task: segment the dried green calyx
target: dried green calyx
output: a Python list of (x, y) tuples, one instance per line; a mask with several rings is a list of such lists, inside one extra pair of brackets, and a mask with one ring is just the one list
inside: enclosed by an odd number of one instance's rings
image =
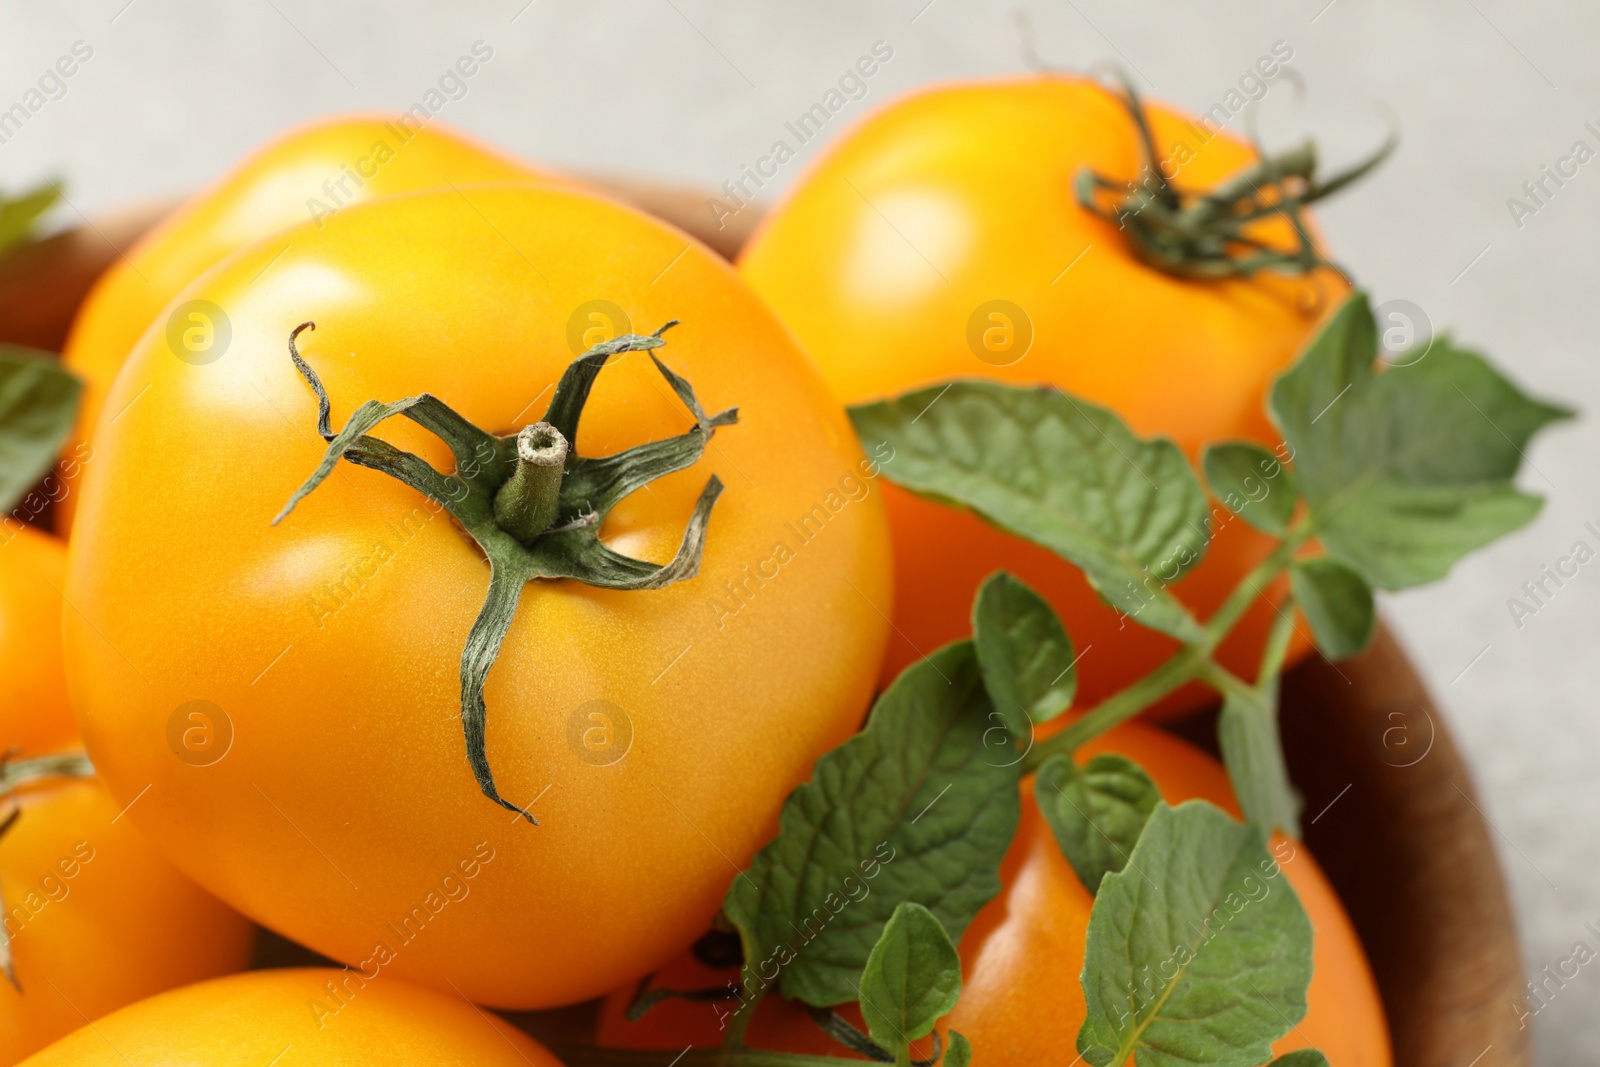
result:
[[(336, 435), (331, 429), (328, 392), (296, 348), (296, 339), (314, 323), (298, 325), (289, 337), (289, 356), (318, 399), (318, 433), (330, 443), (321, 463), (274, 520), (275, 525), (330, 474), (340, 458), (390, 475), (443, 506), (481, 547), (491, 567), (486, 601), (467, 636), (460, 663), (462, 720), (468, 760), (484, 796), (538, 824), (530, 813), (499, 795), (486, 754), (484, 684), (511, 623), (524, 586), (534, 579), (569, 578), (602, 588), (636, 590), (662, 588), (698, 573), (710, 511), (722, 489), (720, 478), (710, 476), (694, 508), (677, 554), (664, 566), (622, 555), (603, 544), (598, 535), (604, 518), (624, 497), (661, 477), (689, 467), (699, 459), (716, 429), (737, 422), (737, 408), (708, 417), (689, 384), (653, 355), (673, 321), (649, 336), (628, 334), (595, 346), (566, 367), (543, 419), (511, 435), (484, 432), (432, 395), (424, 394), (385, 404), (371, 399), (360, 406)], [(695, 420), (688, 432), (603, 457), (581, 456), (575, 448), (579, 420), (597, 376), (613, 355), (644, 350)], [(403, 415), (438, 436), (454, 452), (455, 470), (443, 474), (421, 458), (366, 434), (392, 415)]]
[[(1137, 129), (1144, 156), (1139, 178), (1132, 183), (1108, 179), (1086, 168), (1077, 177), (1075, 193), (1083, 208), (1123, 229), (1134, 252), (1152, 267), (1185, 279), (1246, 278), (1264, 270), (1304, 275), (1324, 266), (1343, 275), (1344, 271), (1320, 253), (1307, 227), (1302, 208), (1336, 192), (1365, 176), (1392, 152), (1398, 140), (1392, 135), (1366, 160), (1325, 180), (1316, 177), (1317, 154), (1312, 141), (1260, 161), (1211, 191), (1187, 191), (1173, 184), (1165, 171), (1141, 101), (1129, 78), (1119, 73), (1122, 99)], [(1296, 247), (1284, 248), (1267, 244), (1246, 233), (1254, 224), (1275, 215), (1288, 221), (1296, 235)]]

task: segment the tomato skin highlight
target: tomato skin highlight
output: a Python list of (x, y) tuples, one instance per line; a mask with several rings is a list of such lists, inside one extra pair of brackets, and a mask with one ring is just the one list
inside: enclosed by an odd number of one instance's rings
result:
[[(206, 366), (177, 360), (157, 333), (146, 334), (117, 380), (109, 404), (145, 395), (116, 422), (103, 424), (69, 556), (67, 654), (89, 754), (120, 800), (151, 787), (129, 815), (175, 863), (219, 896), (274, 929), (355, 967), (388, 945), (394, 973), (503, 1008), (542, 1008), (604, 993), (681, 952), (718, 909), (730, 873), (771, 836), (782, 801), (818, 757), (858, 728), (877, 676), (891, 595), (887, 527), (877, 489), (845, 415), (780, 324), (721, 260), (674, 229), (599, 197), (555, 188), (479, 187), (385, 199), (289, 233), (290, 253), (272, 239), (234, 257), (182, 293), (229, 309), (232, 347)], [(700, 576), (664, 589), (629, 594), (555, 581), (529, 587), (486, 687), (488, 756), (502, 794), (539, 818), (536, 828), (482, 797), (464, 758), (458, 662), (489, 577), (477, 550), (419, 494), (381, 473), (343, 464), (278, 527), (270, 521), (322, 457), (314, 398), (287, 358), (288, 331), (314, 319), (298, 346), (331, 392), (336, 426), (361, 402), (432, 392), (480, 427), (504, 434), (536, 419), (568, 362), (572, 313), (601, 297), (624, 307), (640, 333), (680, 318), (659, 356), (692, 383), (707, 411), (741, 408), (697, 464), (623, 500), (602, 529), (612, 549), (661, 563), (675, 553), (694, 500), (712, 472), (727, 486), (711, 515)], [(686, 430), (691, 421), (647, 357), (634, 353), (602, 371), (575, 444), (582, 455), (602, 455)], [(207, 767), (188, 764), (166, 743), (169, 720), (193, 700), (210, 701), (231, 725), (231, 750)], [(449, 471), (450, 453), (422, 429), (396, 418), (375, 433)], [(632, 737), (621, 759), (586, 749), (595, 703)]]
[[(85, 382), (77, 429), (64, 454), (89, 441), (111, 383), (141, 334), (154, 323), (178, 291), (235, 250), (312, 218), (324, 221), (351, 204), (422, 189), (490, 182), (565, 182), (551, 173), (531, 166), (441, 124), (401, 128), (391, 116), (351, 115), (318, 120), (288, 131), (262, 145), (145, 235), (97, 281), (78, 313), (62, 353), (63, 363)], [(69, 532), (79, 503), (68, 477), (69, 490), (57, 505), (56, 527)]]
[(249, 972), (176, 990), (135, 1004), (80, 1030), (26, 1061), (25, 1067), (178, 1067), (231, 1063), (268, 1063), (291, 1047), (294, 1055), (283, 1062), (318, 1067), (384, 1063), (463, 1067), (560, 1067), (560, 1061), (533, 1039), (454, 994), (429, 991), (383, 975), (368, 982), (349, 970), (307, 968)]
[[(1092, 898), (1068, 863), (1038, 809), (1031, 778), (1023, 783), (1023, 819), (1002, 868), (1002, 893), (980, 911), (959, 944), (963, 976), (962, 997), (938, 1029), (959, 1031), (973, 1043), (974, 1061), (997, 1067), (1020, 1067), (1071, 1060), (1086, 1011), (1079, 979)], [(1306, 1046), (1322, 1049), (1331, 1063), (1361, 1067), (1390, 1067), (1392, 1059), (1383, 1009), (1366, 957), (1342, 905), (1307, 848), (1279, 834), (1269, 847), (1306, 909), (1315, 931), (1314, 966), (1306, 1017), (1272, 1047), (1275, 1056)], [(1134, 760), (1150, 774), (1169, 805), (1197, 798), (1213, 802), (1239, 817), (1224, 770), (1216, 761), (1167, 733), (1133, 722), (1085, 744), (1082, 758), (1113, 751)], [(655, 1006), (637, 1023), (626, 1022), (625, 1012), (635, 993), (631, 986), (607, 997), (597, 1025), (596, 1042), (607, 1047), (678, 1049), (689, 1043), (708, 1047), (721, 1041), (719, 1018), (730, 1006), (667, 1001)], [(809, 1020), (804, 1011), (775, 992), (761, 1001), (746, 1040), (753, 1047), (814, 1054), (850, 1055)], [(713, 988), (738, 979), (737, 970), (714, 971), (685, 955), (663, 970), (653, 983), (679, 989)], [(844, 1013), (860, 1025), (854, 1006)]]
[[(1049, 384), (1115, 410), (1138, 434), (1170, 436), (1194, 459), (1208, 442), (1249, 438), (1273, 450), (1281, 440), (1265, 414), (1265, 391), (1347, 287), (1329, 272), (1296, 279), (1274, 276), (1204, 283), (1171, 278), (1140, 261), (1118, 229), (1078, 205), (1073, 184), (1086, 166), (1108, 178), (1134, 180), (1142, 163), (1137, 132), (1123, 103), (1092, 81), (1032, 75), (952, 84), (914, 93), (878, 110), (835, 141), (765, 219), (738, 260), (740, 272), (790, 326), (844, 404), (867, 402), (953, 378), (985, 377), (1020, 385)], [(891, 487), (887, 494), (896, 553), (896, 629), (884, 667), (884, 683), (921, 655), (966, 634), (973, 591), (993, 569), (1008, 568), (1052, 601), (1081, 651), (1079, 702), (1087, 707), (1149, 672), (1178, 646), (1101, 604), (1076, 568), (975, 518)], [(1255, 159), (1249, 147), (1223, 132), (1201, 142), (1200, 125), (1170, 110), (1147, 106), (1160, 156), (1182, 188), (1209, 189)], [(1276, 543), (1219, 509), (1209, 553), (1171, 589), (1204, 618)], [(1273, 609), (1258, 602), (1220, 652), (1224, 666), (1253, 678)], [(1005, 330), (1008, 322), (1020, 356), (983, 348), (984, 327)], [(1000, 299), (1019, 307), (1027, 322), (985, 319), (982, 308)], [(1210, 701), (1210, 692), (1193, 685), (1163, 707), (1181, 711)], [(1282, 244), (1290, 231), (1273, 219), (1261, 228), (1260, 238)], [(1309, 642), (1297, 634), (1290, 659), (1309, 651)]]
[(0, 716), (4, 720), (0, 749), (16, 748), (21, 758), (60, 750), (76, 743), (77, 729), (68, 697), (61, 638), (66, 559), (66, 542), (36, 528), (8, 521), (0, 532)]
[(152, 849), (99, 781), (90, 779), (25, 786), (16, 795), (22, 814), (0, 840), (0, 887), (21, 992), (0, 979), (0, 1063), (11, 1064), (106, 1013), (165, 990), (240, 970), (248, 964), (255, 933), (250, 923), (192, 883)]

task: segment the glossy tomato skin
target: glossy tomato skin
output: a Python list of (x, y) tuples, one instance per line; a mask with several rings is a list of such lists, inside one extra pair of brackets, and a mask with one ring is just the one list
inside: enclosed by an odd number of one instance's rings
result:
[[(242, 253), (183, 293), (228, 308), (234, 337), (224, 357), (200, 367), (180, 360), (148, 334), (115, 384), (113, 404), (147, 391), (121, 419), (104, 425), (69, 557), (68, 595), (83, 613), (66, 626), (74, 696), (91, 755), (120, 799), (151, 786), (131, 814), (162, 850), (202, 884), (268, 926), (352, 966), (390, 950), (395, 973), (504, 1008), (546, 1007), (604, 993), (681, 952), (718, 909), (730, 872), (767, 839), (786, 793), (860, 724), (884, 646), (891, 593), (887, 529), (875, 483), (843, 412), (780, 325), (720, 259), (672, 228), (601, 198), (561, 189), (478, 188), (383, 200), (289, 234), (289, 254), (271, 240)], [(680, 318), (661, 357), (692, 383), (708, 412), (740, 407), (698, 464), (624, 500), (602, 530), (612, 549), (663, 562), (676, 551), (695, 498), (713, 472), (727, 487), (712, 513), (700, 575), (662, 590), (615, 593), (564, 580), (529, 586), (487, 686), (489, 759), (502, 794), (539, 818), (537, 828), (483, 798), (466, 763), (459, 713), (458, 657), (486, 592), (487, 565), (446, 514), (386, 475), (344, 464), (279, 527), (270, 521), (322, 456), (314, 398), (287, 358), (288, 331), (313, 319), (299, 346), (330, 390), (337, 425), (361, 402), (432, 392), (483, 428), (506, 433), (538, 418), (574, 352), (567, 340), (574, 313), (596, 298), (620, 305), (640, 332)], [(690, 419), (646, 356), (629, 355), (602, 372), (577, 437), (579, 452), (597, 456), (688, 429)], [(198, 699), (232, 735), (226, 755), (202, 767), (168, 747), (168, 723)], [(396, 418), (379, 435), (449, 470), (449, 452), (421, 429)]]
[[(182, 288), (236, 249), (308, 220), (326, 221), (350, 204), (416, 190), (488, 182), (561, 180), (439, 124), (403, 126), (391, 116), (353, 115), (319, 120), (291, 130), (257, 149), (149, 232), (99, 279), (79, 311), (63, 352), (64, 363), (85, 382), (77, 428), (67, 453), (89, 440), (114, 377), (136, 342)], [(70, 488), (57, 507), (57, 529), (69, 531), (79, 502)]]
[(11, 1064), (108, 1012), (165, 990), (244, 969), (255, 937), (252, 924), (195, 885), (154, 851), (98, 780), (77, 781), (24, 787), (16, 796), (21, 815), (0, 840), (0, 887), (20, 991), (0, 979), (0, 1063)]
[(0, 750), (15, 748), (22, 757), (59, 750), (76, 742), (77, 730), (68, 696), (61, 643), (62, 593), (65, 584), (66, 542), (34, 527), (9, 522), (0, 527), (0, 718), (4, 724)]
[[(959, 1003), (939, 1028), (958, 1030), (972, 1042), (975, 1061), (993, 1067), (1024, 1067), (1072, 1060), (1086, 1011), (1079, 979), (1092, 898), (1068, 864), (1038, 810), (1030, 779), (1025, 784), (1022, 824), (1002, 867), (1003, 891), (978, 914), (960, 942), (964, 986)], [(1359, 1067), (1388, 1067), (1392, 1062), (1386, 1022), (1370, 969), (1351, 923), (1323, 873), (1303, 845), (1278, 834), (1270, 848), (1309, 916), (1314, 930), (1314, 968), (1306, 1017), (1273, 1047), (1275, 1056), (1304, 1046), (1322, 1049), (1331, 1063)], [(1131, 723), (1084, 746), (1084, 759), (1099, 752), (1120, 752), (1146, 769), (1171, 805), (1199, 797), (1238, 814), (1224, 771), (1215, 761), (1167, 733)], [(639, 1023), (628, 1023), (623, 1015), (635, 992), (630, 988), (609, 996), (601, 1012), (596, 1039), (608, 1046), (678, 1048), (688, 1043), (711, 1045), (720, 1040), (720, 1006), (670, 1001), (656, 1007)], [(753, 1046), (819, 1054), (844, 1054), (801, 1010), (773, 995), (761, 1003), (746, 1040)], [(713, 972), (687, 956), (668, 967), (655, 981), (674, 988), (709, 988), (737, 978), (736, 971)]]
[(310, 1067), (352, 1067), (369, 1064), (412, 1064), (445, 1067), (560, 1067), (560, 1061), (534, 1040), (454, 994), (438, 993), (408, 984), (380, 971), (368, 981), (353, 971), (309, 968), (249, 972), (180, 989), (137, 1003), (71, 1035), (26, 1061), (26, 1067), (182, 1067), (216, 1064), (268, 1064), (275, 1060)]
[[(1345, 288), (1332, 276), (1201, 283), (1173, 278), (1140, 262), (1118, 229), (1078, 205), (1073, 184), (1085, 166), (1113, 179), (1133, 180), (1142, 164), (1137, 134), (1123, 103), (1093, 82), (1065, 77), (1029, 76), (950, 85), (910, 95), (873, 114), (833, 144), (766, 219), (739, 259), (740, 271), (795, 332), (843, 403), (855, 404), (954, 378), (985, 377), (1022, 385), (1049, 384), (1114, 409), (1140, 434), (1170, 436), (1194, 459), (1206, 443), (1247, 437), (1273, 449), (1280, 442), (1264, 411), (1265, 391)], [(884, 668), (885, 682), (922, 654), (966, 634), (973, 593), (984, 577), (1002, 565), (1035, 587), (1057, 606), (1085, 659), (1079, 664), (1081, 702), (1090, 705), (1146, 673), (1177, 645), (1136, 625), (1101, 604), (1075, 567), (964, 514), (890, 487), (886, 492), (896, 549), (896, 630)], [(1151, 107), (1160, 156), (1181, 187), (1208, 189), (1252, 161), (1252, 151), (1229, 135), (1206, 136), (1173, 112)], [(1174, 593), (1205, 617), (1273, 544), (1218, 509), (1215, 539), (1201, 565), (1174, 585)], [(1252, 677), (1273, 609), (1258, 603), (1221, 654), (1225, 665)], [(996, 321), (983, 309), (995, 300), (1022, 310)], [(984, 345), (984, 329), (1004, 321), (1013, 333), (991, 335), (998, 352)], [(1284, 230), (1269, 225), (1259, 236), (1281, 241)], [(1204, 697), (1193, 689), (1176, 706), (1191, 706)]]

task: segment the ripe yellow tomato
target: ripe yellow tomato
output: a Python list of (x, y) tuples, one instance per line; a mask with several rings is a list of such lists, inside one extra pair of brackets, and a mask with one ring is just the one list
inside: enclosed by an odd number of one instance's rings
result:
[[(1024, 783), (1023, 818), (1002, 868), (1003, 891), (978, 914), (959, 944), (963, 976), (961, 999), (939, 1027), (961, 1032), (971, 1041), (974, 1062), (991, 1067), (1028, 1067), (1071, 1059), (1086, 1012), (1080, 978), (1092, 898), (1064, 856), (1039, 811), (1030, 781)], [(1392, 1060), (1385, 1017), (1364, 951), (1331, 885), (1303, 845), (1278, 834), (1270, 849), (1306, 910), (1314, 930), (1314, 968), (1305, 1018), (1273, 1046), (1274, 1056), (1306, 1047), (1322, 1049), (1330, 1063), (1355, 1067), (1390, 1067)], [(1214, 760), (1167, 733), (1131, 723), (1091, 741), (1082, 751), (1083, 760), (1100, 752), (1117, 752), (1139, 763), (1151, 776), (1170, 805), (1199, 797), (1239, 815), (1224, 770)], [(664, 1001), (637, 1023), (626, 1022), (625, 1013), (636, 992), (631, 986), (608, 997), (598, 1022), (597, 1042), (610, 1047), (679, 1049), (688, 1044), (713, 1045), (720, 1041), (719, 1021), (730, 1005)], [(844, 1054), (840, 1046), (821, 1031), (799, 1006), (772, 995), (761, 1001), (746, 1040), (754, 1047), (815, 1054)], [(661, 972), (654, 984), (679, 989), (714, 988), (738, 978), (737, 970), (714, 971), (686, 955)]]
[(250, 923), (196, 886), (156, 853), (98, 780), (84, 779), (23, 786), (14, 797), (21, 814), (0, 839), (0, 888), (19, 990), (0, 978), (0, 1063), (11, 1064), (108, 1012), (171, 988), (241, 970), (248, 962), (255, 933)]
[(78, 733), (68, 698), (61, 643), (62, 593), (65, 583), (66, 543), (33, 527), (8, 522), (0, 527), (0, 751), (15, 748), (23, 757), (58, 750), (74, 742)]
[[(1208, 442), (1241, 438), (1278, 444), (1264, 409), (1265, 391), (1346, 288), (1330, 271), (1293, 279), (1263, 273), (1248, 280), (1196, 281), (1169, 276), (1141, 261), (1117, 226), (1080, 207), (1073, 185), (1085, 167), (1119, 182), (1140, 177), (1140, 138), (1123, 101), (1095, 83), (1073, 77), (1029, 76), (955, 84), (917, 93), (884, 107), (837, 141), (766, 219), (740, 257), (740, 272), (792, 328), (841, 400), (851, 405), (962, 376), (1051, 385), (1115, 410), (1140, 434), (1171, 436), (1193, 459)], [(926, 652), (966, 634), (974, 589), (996, 567), (1012, 571), (1052, 601), (1081, 650), (1079, 699), (1087, 706), (1145, 674), (1178, 646), (1170, 639), (1137, 626), (1101, 603), (1076, 568), (975, 518), (891, 487), (886, 493), (896, 552), (895, 634), (884, 669), (885, 681)], [(1247, 145), (1165, 109), (1149, 108), (1158, 157), (1180, 188), (1207, 190), (1254, 160)], [(1208, 556), (1172, 590), (1204, 618), (1273, 544), (1220, 511)], [(1224, 665), (1253, 677), (1273, 610), (1260, 601), (1220, 653)], [(1274, 219), (1258, 233), (1263, 241), (1287, 242), (1287, 224)], [(1310, 647), (1297, 638), (1295, 656)]]
[(421, 989), (385, 975), (368, 981), (355, 972), (333, 969), (290, 969), (246, 973), (175, 990), (133, 1005), (80, 1030), (26, 1061), (26, 1067), (165, 1067), (222, 1064), (280, 1064), (284, 1067), (344, 1067), (355, 1064), (399, 1064), (451, 1067), (560, 1067), (560, 1062), (534, 1040), (457, 995)]
[[(211, 363), (186, 362), (154, 331), (139, 343), (109, 397), (126, 414), (102, 425), (69, 555), (67, 653), (75, 701), (94, 763), (123, 801), (150, 787), (130, 815), (182, 869), (243, 912), (325, 954), (514, 1009), (549, 1006), (603, 993), (681, 952), (718, 909), (731, 871), (766, 841), (787, 792), (861, 723), (886, 638), (891, 572), (883, 506), (846, 416), (781, 325), (721, 260), (674, 229), (601, 198), (557, 188), (468, 187), (371, 202), (245, 250), (180, 294), (226, 310), (232, 340)], [(437, 506), (387, 475), (344, 463), (278, 527), (271, 520), (323, 456), (315, 399), (287, 353), (289, 331), (314, 319), (297, 343), (330, 391), (336, 425), (364, 401), (433, 393), (481, 428), (506, 434), (539, 418), (558, 378), (592, 333), (597, 300), (642, 333), (678, 318), (659, 357), (690, 381), (709, 412), (739, 406), (739, 424), (720, 429), (700, 462), (625, 498), (600, 528), (607, 546), (640, 559), (670, 560), (710, 473), (723, 481), (698, 576), (659, 590), (620, 593), (562, 580), (530, 584), (487, 683), (487, 751), (501, 794), (539, 818), (538, 827), (484, 799), (464, 757), (459, 659), (490, 577), (482, 554)], [(684, 431), (693, 423), (646, 354), (631, 353), (601, 372), (575, 445), (595, 457)], [(395, 418), (375, 434), (448, 471), (451, 453), (420, 427)]]
[[(450, 129), (376, 116), (348, 116), (321, 120), (290, 131), (256, 150), (147, 234), (100, 278), (80, 309), (63, 351), (63, 361), (85, 383), (76, 431), (66, 452), (89, 440), (114, 377), (137, 340), (186, 284), (239, 248), (306, 220), (325, 222), (353, 203), (415, 190), (485, 182), (555, 180), (549, 175)], [(57, 529), (69, 531), (77, 508), (77, 493), (69, 491), (57, 506)], [(179, 329), (208, 329), (204, 321), (183, 316)]]

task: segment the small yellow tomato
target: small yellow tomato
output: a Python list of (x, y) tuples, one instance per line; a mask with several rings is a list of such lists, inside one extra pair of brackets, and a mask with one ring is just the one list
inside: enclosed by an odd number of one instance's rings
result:
[(77, 730), (68, 698), (61, 643), (66, 547), (65, 542), (33, 527), (9, 522), (0, 525), (0, 751), (15, 749), (22, 757), (57, 750), (76, 742)]
[(25, 1067), (210, 1067), (227, 1064), (285, 1067), (352, 1067), (383, 1064), (435, 1067), (561, 1067), (560, 1061), (531, 1038), (455, 994), (430, 992), (381, 973), (368, 979), (353, 970), (291, 969), (245, 973), (183, 988), (134, 1004), (70, 1035), (26, 1061)]
[[(1167, 435), (1195, 459), (1207, 444), (1245, 438), (1273, 449), (1281, 441), (1265, 414), (1265, 392), (1348, 288), (1331, 270), (1290, 278), (1269, 271), (1217, 280), (1178, 277), (1149, 265), (1122, 228), (1080, 205), (1073, 187), (1086, 170), (1118, 183), (1144, 180), (1142, 139), (1124, 101), (1089, 79), (1031, 75), (941, 85), (894, 100), (836, 140), (771, 212), (740, 255), (739, 271), (788, 323), (843, 403), (864, 403), (953, 378), (981, 377), (1019, 385), (1050, 385), (1114, 410), (1140, 435)], [(1132, 623), (1100, 600), (1077, 569), (1049, 551), (992, 527), (973, 515), (892, 487), (886, 492), (896, 556), (895, 626), (883, 678), (967, 631), (974, 590), (997, 567), (1013, 572), (1051, 601), (1081, 650), (1078, 701), (1088, 707), (1146, 674), (1178, 648), (1174, 639)], [(1210, 190), (1256, 160), (1247, 143), (1164, 108), (1147, 108), (1158, 160), (1178, 188)], [(1218, 509), (1207, 554), (1171, 591), (1202, 618), (1210, 615), (1276, 543)], [(1220, 648), (1221, 663), (1252, 677), (1275, 612), (1263, 597)], [(1272, 217), (1252, 236), (1279, 247), (1294, 243), (1287, 221)], [(1189, 708), (1212, 699), (1209, 689), (1191, 685), (1168, 702)], [(1309, 640), (1295, 634), (1290, 660), (1310, 650)]]
[(167, 989), (240, 970), (247, 965), (255, 935), (252, 925), (195, 885), (155, 852), (97, 779), (23, 785), (16, 793), (17, 819), (0, 838), (0, 889), (18, 988), (0, 979), (0, 1064), (10, 1064), (106, 1013)]

